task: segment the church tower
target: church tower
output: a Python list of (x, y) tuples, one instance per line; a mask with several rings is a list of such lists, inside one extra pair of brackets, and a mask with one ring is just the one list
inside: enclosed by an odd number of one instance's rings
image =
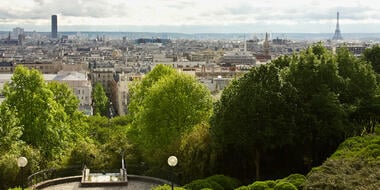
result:
[(336, 29), (333, 37), (332, 40), (343, 40), (340, 29), (339, 24), (339, 12), (337, 12), (337, 20)]

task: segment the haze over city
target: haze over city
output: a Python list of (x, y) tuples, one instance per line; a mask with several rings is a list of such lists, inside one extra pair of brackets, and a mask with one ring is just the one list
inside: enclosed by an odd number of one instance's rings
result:
[(22, 27), (29, 31), (50, 32), (50, 15), (58, 14), (59, 31), (110, 31), (151, 32), (210, 33), (275, 32), (300, 33), (331, 33), (335, 30), (336, 12), (340, 11), (341, 19), (341, 29), (343, 33), (376, 33), (380, 32), (378, 25), (380, 21), (380, 7), (374, 5), (377, 1), (369, 0), (334, 1), (320, 0), (294, 0), (290, 1), (272, 0), (253, 1), (249, 0), (237, 0), (233, 1), (227, 0), (210, 1), (198, 0), (181, 0), (177, 1), (163, 0), (149, 0), (145, 1), (125, 0), (94, 0), (90, 1), (76, 0), (3, 0), (0, 9), (0, 31), (8, 31), (15, 27)]
[(258, 189), (269, 190), (354, 189), (379, 190), (380, 181), (380, 5), (374, 0), (147, 0), (0, 0), (0, 190), (55, 190), (59, 189), (82, 190), (90, 189), (105, 190), (249, 190)]

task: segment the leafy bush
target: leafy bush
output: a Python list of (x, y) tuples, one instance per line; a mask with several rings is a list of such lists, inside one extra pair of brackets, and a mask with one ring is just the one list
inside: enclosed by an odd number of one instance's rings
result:
[(306, 177), (304, 175), (300, 174), (292, 174), (282, 180), (283, 181), (288, 182), (292, 184), (298, 188), (296, 189), (303, 189), (303, 185), (306, 179)]
[(215, 181), (207, 180), (208, 182), (211, 186), (212, 187), (207, 187), (212, 189), (215, 190), (224, 190), (223, 186), (222, 186), (216, 182)]
[[(164, 185), (163, 185), (152, 188), (152, 190), (171, 190), (171, 186), (166, 184)], [(178, 187), (174, 187), (174, 190), (186, 190), (184, 188)]]
[(281, 182), (278, 182), (274, 188), (274, 190), (297, 190), (297, 187), (294, 185), (288, 182), (283, 181), (279, 181)]
[(232, 190), (237, 187), (239, 186), (239, 181), (236, 179), (222, 175), (215, 175), (207, 178), (207, 180), (216, 182), (224, 188), (224, 190)]
[(248, 186), (250, 190), (265, 190), (269, 188), (268, 183), (264, 181), (257, 181), (252, 184)]
[(204, 188), (210, 188), (214, 190), (224, 190), (224, 188), (219, 184), (214, 181), (205, 179), (198, 179), (200, 180), (195, 180), (190, 183), (183, 186), (183, 188), (191, 190), (200, 190)]
[(376, 159), (380, 158), (380, 143), (378, 144), (372, 144), (363, 149), (362, 154), (364, 156)]
[(304, 189), (358, 189), (377, 189), (380, 185), (380, 181), (376, 174), (380, 173), (380, 135), (367, 135), (365, 136), (349, 138), (340, 145), (336, 152), (321, 165), (317, 169), (313, 169), (307, 176), (307, 178), (303, 186)]
[(275, 187), (276, 183), (274, 180), (266, 180), (268, 181), (264, 181), (267, 183), (268, 187), (273, 188)]
[(303, 189), (303, 185), (306, 179), (306, 177), (300, 174), (292, 174), (288, 176), (288, 177), (274, 181), (275, 180), (257, 181), (252, 184), (248, 186), (242, 186), (234, 190), (274, 190), (272, 189), (279, 190), (286, 190), (291, 189), (291, 190), (295, 188), (296, 190), (299, 189)]
[(247, 186), (241, 186), (235, 189), (236, 190), (249, 190), (251, 189)]

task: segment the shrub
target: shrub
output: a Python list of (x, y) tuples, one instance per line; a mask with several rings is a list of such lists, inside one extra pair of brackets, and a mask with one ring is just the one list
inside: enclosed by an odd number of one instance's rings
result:
[(380, 158), (380, 145), (378, 144), (371, 144), (369, 145), (361, 151), (361, 155), (367, 157), (369, 157), (371, 159), (375, 159)]
[(268, 184), (266, 183), (268, 182), (262, 181), (257, 181), (252, 184), (248, 186), (250, 190), (265, 190), (269, 188)]
[(375, 187), (380, 187), (380, 182), (379, 178), (376, 174), (380, 173), (380, 135), (367, 135), (365, 136), (348, 138), (341, 144), (336, 152), (321, 165), (319, 170), (313, 170), (307, 175), (307, 179), (303, 185), (304, 189), (348, 189), (379, 189)]
[(233, 190), (233, 189), (238, 187), (239, 185), (239, 181), (236, 179), (222, 175), (215, 175), (207, 178), (207, 180), (216, 182), (224, 188), (224, 190)]
[(289, 182), (290, 183), (297, 187), (297, 189), (303, 189), (303, 184), (305, 183), (306, 179), (306, 177), (304, 175), (300, 174), (292, 174), (282, 180), (281, 181)]
[(224, 190), (224, 187), (216, 182), (211, 180), (207, 180), (208, 182), (211, 186), (212, 187), (208, 187), (214, 190)]
[(204, 188), (210, 188), (214, 190), (224, 190), (224, 188), (222, 186), (215, 182), (211, 180), (203, 179), (197, 179), (199, 180), (195, 180), (190, 183), (183, 186), (183, 188), (191, 190), (200, 190)]
[[(171, 190), (171, 186), (166, 184), (164, 185), (163, 185), (152, 188), (152, 190)], [(184, 188), (178, 187), (174, 187), (174, 190), (186, 190)]]
[(287, 177), (283, 179), (279, 179), (275, 181), (274, 180), (258, 181), (257, 181), (252, 184), (248, 186), (243, 186), (236, 189), (234, 190), (274, 190), (272, 189), (279, 190), (284, 190), (293, 189), (294, 186), (296, 190), (299, 189), (303, 189), (303, 185), (306, 179), (306, 177), (300, 174), (292, 174)]
[(279, 181), (281, 182), (278, 182), (274, 188), (274, 190), (298, 190), (296, 186), (288, 182), (283, 181)]
[(236, 190), (249, 190), (251, 189), (247, 186), (242, 186), (235, 189)]
[(267, 183), (268, 187), (273, 188), (275, 187), (276, 183), (274, 180), (266, 180), (268, 181), (264, 181)]

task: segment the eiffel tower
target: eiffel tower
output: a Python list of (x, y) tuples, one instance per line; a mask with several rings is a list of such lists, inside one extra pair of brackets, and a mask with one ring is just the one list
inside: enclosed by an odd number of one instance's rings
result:
[(333, 37), (332, 40), (343, 40), (340, 29), (339, 24), (339, 12), (337, 12), (337, 20), (336, 29)]

